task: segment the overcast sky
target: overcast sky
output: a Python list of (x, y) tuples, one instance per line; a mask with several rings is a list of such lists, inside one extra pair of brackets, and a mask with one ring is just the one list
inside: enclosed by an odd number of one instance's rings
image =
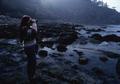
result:
[(102, 1), (107, 2), (110, 8), (115, 7), (116, 7), (116, 10), (120, 12), (120, 0), (104, 0)]
[[(117, 7), (115, 9), (120, 12), (120, 0), (100, 0), (103, 1), (108, 3), (106, 4), (108, 4), (110, 8), (115, 7)], [(45, 6), (45, 4), (53, 4), (56, 5), (54, 4), (58, 5), (59, 2), (63, 2), (68, 1), (70, 0), (41, 0)], [(99, 0), (98, 0), (98, 1), (99, 1)]]

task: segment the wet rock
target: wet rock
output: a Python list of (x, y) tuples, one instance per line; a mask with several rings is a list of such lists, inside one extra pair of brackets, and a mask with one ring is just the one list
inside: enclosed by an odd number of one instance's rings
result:
[(105, 56), (101, 56), (100, 59), (102, 62), (107, 62), (108, 60), (109, 59)]
[(40, 50), (38, 54), (39, 54), (40, 57), (47, 57), (48, 53), (48, 51), (44, 50)]
[(47, 41), (49, 42), (45, 42), (45, 43), (48, 48), (52, 48), (54, 43), (55, 42), (53, 42)]
[(49, 66), (49, 64), (44, 62), (42, 62), (38, 64), (37, 68), (44, 68)]
[(96, 32), (105, 31), (99, 28), (96, 29), (88, 29), (87, 31), (92, 32)]
[(15, 61), (15, 58), (10, 54), (6, 55), (4, 55), (0, 56), (0, 62), (1, 62), (8, 66), (17, 66), (19, 62), (20, 61), (16, 59)]
[(42, 42), (39, 42), (38, 44), (40, 48), (44, 48), (45, 46), (46, 45)]
[(58, 45), (57, 48), (58, 51), (61, 52), (65, 52), (67, 50), (66, 45)]
[(116, 32), (120, 32), (120, 31), (118, 31)]
[(107, 57), (115, 59), (120, 57), (120, 54), (115, 53), (107, 51), (103, 51), (103, 52)]
[(71, 57), (75, 55), (70, 54), (69, 56), (71, 56)]
[(70, 65), (72, 62), (67, 60), (63, 63), (68, 64)]
[(98, 41), (103, 42), (101, 41), (112, 42), (120, 42), (120, 37), (116, 35), (112, 34), (112, 35), (101, 36), (100, 34), (94, 34), (90, 37)]
[(103, 37), (103, 40), (106, 41), (111, 41), (116, 42), (120, 42), (120, 37), (116, 35), (112, 34), (113, 35), (107, 35)]
[(88, 64), (89, 59), (84, 57), (80, 57), (82, 58), (79, 58), (79, 64), (85, 65)]
[(99, 77), (104, 75), (106, 74), (102, 71), (104, 70), (99, 69), (101, 68), (95, 67), (91, 70), (95, 73), (95, 75)]
[(77, 70), (78, 69), (79, 69), (78, 65), (72, 65), (72, 68)]
[(85, 26), (81, 24), (79, 25), (75, 25), (75, 27), (81, 27), (79, 28), (85, 27)]
[(80, 44), (84, 45), (88, 43), (88, 39), (86, 37), (82, 36), (80, 36), (79, 39)]
[(107, 28), (107, 26), (101, 26), (101, 28)]
[(59, 44), (63, 44), (68, 45), (73, 43), (78, 37), (76, 32), (73, 32), (68, 34), (66, 33), (61, 33), (60, 36), (58, 40)]
[(102, 36), (99, 34), (94, 34), (90, 37), (96, 40), (101, 41), (103, 40)]
[(116, 42), (120, 42), (120, 37), (116, 35), (112, 34), (113, 35), (107, 35), (102, 37), (100, 34), (94, 34), (90, 37), (93, 38), (96, 40), (101, 41), (105, 41), (110, 42), (108, 41)]
[(84, 84), (84, 80), (82, 79), (80, 80), (76, 79), (72, 79), (70, 82), (70, 84)]
[(18, 36), (18, 31), (17, 27), (18, 29), (17, 25), (5, 25), (7, 24), (0, 26), (0, 38), (17, 38)]

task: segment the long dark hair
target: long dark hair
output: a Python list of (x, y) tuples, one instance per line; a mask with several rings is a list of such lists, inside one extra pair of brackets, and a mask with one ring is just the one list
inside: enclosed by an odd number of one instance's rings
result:
[(28, 26), (31, 19), (31, 17), (27, 15), (24, 15), (21, 20), (20, 28), (21, 26), (21, 28), (25, 26)]
[(22, 42), (24, 36), (25, 35), (23, 35), (26, 29), (24, 29), (28, 26), (31, 19), (31, 17), (27, 15), (24, 15), (21, 20), (21, 22), (19, 30), (19, 37)]
[[(33, 28), (29, 27), (33, 24), (32, 18), (30, 16), (26, 15), (24, 15), (21, 20), (20, 29), (19, 36), (21, 40), (30, 40), (36, 38), (37, 36), (37, 31)], [(30, 36), (28, 36), (27, 31), (29, 28), (32, 29), (32, 32)], [(30, 38), (31, 39), (29, 39), (29, 38)]]

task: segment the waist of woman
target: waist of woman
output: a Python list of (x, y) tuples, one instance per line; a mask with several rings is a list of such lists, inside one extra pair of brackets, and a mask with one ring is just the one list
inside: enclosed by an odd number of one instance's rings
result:
[(24, 47), (28, 47), (36, 44), (37, 43), (36, 40), (31, 40), (33, 41), (24, 41), (23, 45)]

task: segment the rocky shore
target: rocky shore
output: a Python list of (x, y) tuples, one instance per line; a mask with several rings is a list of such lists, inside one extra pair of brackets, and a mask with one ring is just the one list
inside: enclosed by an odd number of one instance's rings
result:
[[(115, 31), (115, 29), (108, 31), (111, 28), (116, 28), (119, 26), (87, 26), (83, 25), (67, 24), (60, 24), (56, 23), (47, 24), (49, 23), (45, 23), (43, 24), (39, 24), (38, 27), (38, 35), (39, 39), (38, 42), (39, 46), (39, 50), (38, 54), (39, 58), (36, 58), (37, 62), (37, 68), (35, 80), (36, 80), (37, 84), (120, 84), (120, 51), (119, 53), (120, 47), (120, 34), (119, 29)], [(19, 30), (17, 25), (9, 24), (10, 25), (5, 24), (1, 24), (3, 25), (0, 25), (0, 83), (3, 84), (27, 84), (28, 82), (26, 69), (26, 65), (27, 61), (26, 56), (23, 51), (23, 48), (19, 45), (18, 40), (19, 34)]]

